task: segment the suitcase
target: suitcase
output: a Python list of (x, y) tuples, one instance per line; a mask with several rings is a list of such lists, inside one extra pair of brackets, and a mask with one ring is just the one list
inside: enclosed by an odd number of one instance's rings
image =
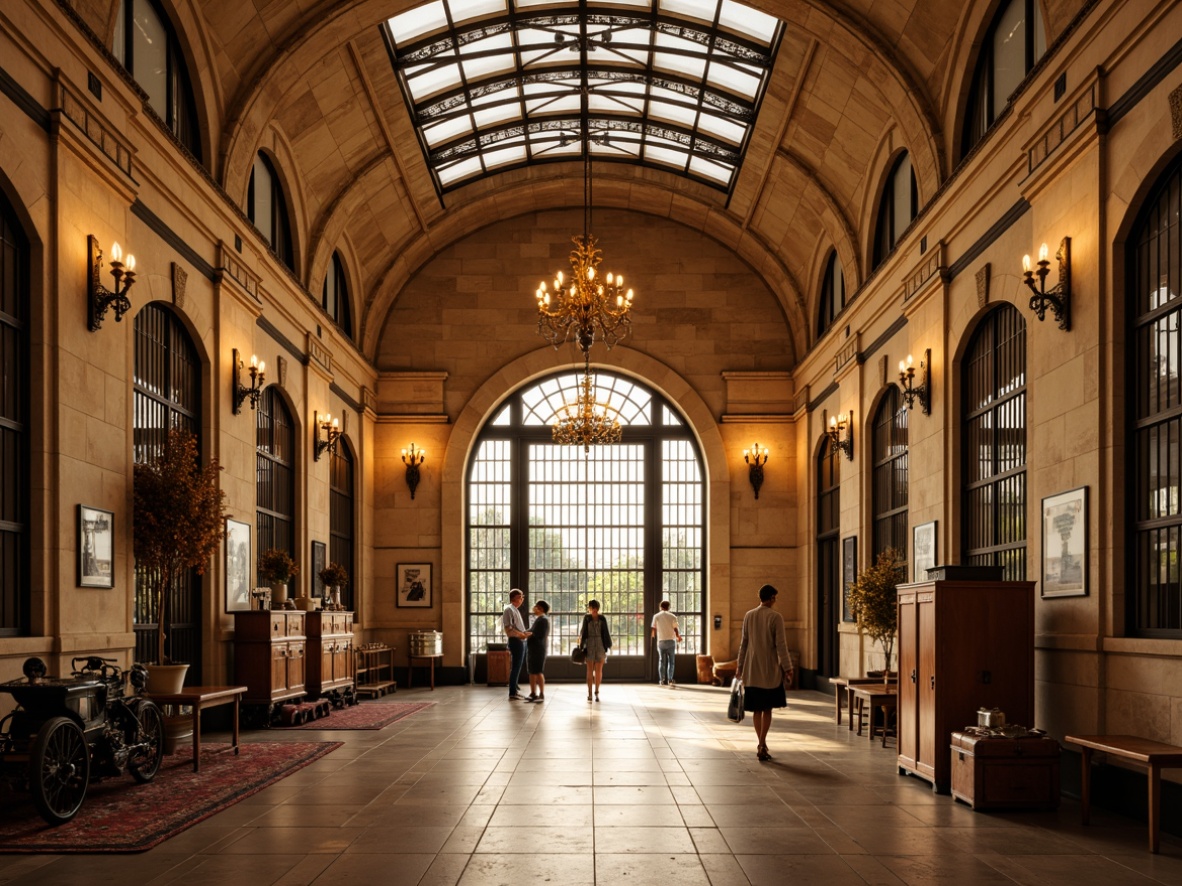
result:
[(952, 734), (951, 752), (952, 766), (951, 790), (954, 798), (967, 803), (974, 809), (1058, 808), (1060, 800), (1060, 746), (1056, 740), (1043, 736), (1030, 736), (1015, 738), (956, 732)]

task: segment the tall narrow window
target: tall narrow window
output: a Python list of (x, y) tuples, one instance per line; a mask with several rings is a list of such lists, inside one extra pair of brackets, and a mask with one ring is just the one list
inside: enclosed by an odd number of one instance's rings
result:
[(1129, 387), (1129, 461), (1124, 480), (1131, 495), (1131, 515), (1128, 596), (1130, 632), (1143, 636), (1182, 639), (1182, 578), (1179, 561), (1182, 551), (1182, 315), (1182, 164), (1180, 158), (1167, 170), (1150, 195), (1129, 240), (1127, 296), (1129, 306), (1128, 371)]
[(1039, 0), (1009, 0), (1001, 6), (986, 33), (972, 80), (966, 111), (962, 144), (962, 157), (968, 154), (1001, 114), (1011, 97), (1045, 51), (1045, 36), (1042, 24)]
[(250, 220), (266, 239), (272, 250), (281, 261), (290, 268), (294, 269), (294, 259), (289, 212), (282, 186), (271, 160), (261, 152), (256, 155), (249, 182), (247, 214)]
[(818, 555), (817, 624), (818, 673), (822, 676), (838, 676), (839, 670), (838, 622), (844, 615), (845, 606), (841, 577), (840, 542), (840, 451), (834, 452), (827, 437), (822, 440), (817, 462), (818, 478), (817, 546)]
[(822, 335), (828, 330), (845, 306), (845, 284), (843, 271), (836, 250), (832, 250), (826, 265), (826, 269), (822, 284), (819, 309), (818, 324), (818, 335)]
[(1025, 402), (1026, 367), (1025, 322), (1015, 307), (1006, 304), (985, 317), (975, 332), (964, 361), (965, 416), (964, 421), (964, 550), (967, 563), (1003, 566), (1005, 580), (1023, 580), (1026, 574), (1026, 425)]
[(918, 209), (918, 199), (917, 184), (909, 154), (905, 152), (893, 163), (882, 193), (877, 214), (872, 264), (876, 268), (892, 252), (902, 235), (917, 215)]
[(902, 400), (897, 387), (892, 384), (882, 399), (875, 416), (873, 431), (873, 505), (874, 515), (872, 556), (876, 559), (879, 554), (889, 548), (895, 549), (904, 563), (908, 560), (908, 504), (909, 482), (908, 417), (909, 412)]
[(29, 417), (30, 351), (29, 306), (29, 244), (12, 208), (0, 192), (0, 636), (20, 635), (29, 632), (30, 584), (29, 580), (30, 464)]
[[(136, 463), (146, 462), (161, 451), (170, 428), (181, 428), (197, 435), (200, 450), (200, 365), (195, 345), (184, 326), (169, 309), (157, 303), (147, 304), (136, 316), (133, 392), (133, 457)], [(173, 621), (169, 629), (169, 654), (174, 661), (189, 662), (194, 678), (200, 677), (202, 578), (190, 570), (174, 587), (166, 609)], [(134, 623), (137, 661), (154, 662), (157, 657), (156, 637), (157, 625), (156, 598), (151, 592), (150, 575), (145, 569), (136, 568)]]
[(351, 580), (342, 590), (342, 602), (350, 609), (354, 608), (356, 597), (357, 578), (354, 567), (354, 460), (346, 440), (342, 437), (331, 454), (329, 467), (330, 481), (330, 525), (329, 560), (343, 566)]
[(331, 319), (347, 336), (352, 337), (350, 302), (344, 266), (339, 252), (334, 251), (331, 264), (325, 279), (322, 294), (322, 306)]
[(112, 52), (147, 94), (150, 106), (188, 151), (201, 162), (202, 158), (195, 102), (191, 82), (177, 36), (167, 16), (154, 0), (122, 0), (118, 10)]
[(272, 385), (264, 389), (257, 412), (257, 481), (256, 490), (258, 558), (268, 549), (273, 548), (286, 552), (299, 562), (295, 546), (295, 427), (290, 411), (278, 389)]

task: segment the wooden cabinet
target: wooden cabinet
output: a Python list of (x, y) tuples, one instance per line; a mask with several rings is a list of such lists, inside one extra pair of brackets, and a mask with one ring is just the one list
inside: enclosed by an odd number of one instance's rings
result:
[(353, 612), (339, 612), (311, 611), (306, 613), (306, 626), (308, 649), (306, 673), (306, 686), (308, 694), (315, 697), (342, 692), (351, 693), (355, 683), (353, 644)]
[(929, 780), (940, 793), (950, 789), (950, 742), (952, 733), (976, 724), (978, 707), (1001, 708), (1008, 722), (1034, 728), (1034, 582), (941, 580), (900, 585), (898, 589), (899, 678), (898, 683), (898, 768)]
[(305, 633), (305, 613), (301, 611), (270, 610), (235, 612), (235, 682), (249, 687), (243, 702), (257, 704), (269, 704), (303, 696), (305, 692), (305, 666), (307, 639)]

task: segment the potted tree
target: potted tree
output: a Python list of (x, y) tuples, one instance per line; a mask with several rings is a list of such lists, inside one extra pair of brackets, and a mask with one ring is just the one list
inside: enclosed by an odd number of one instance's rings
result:
[[(137, 567), (145, 571), (157, 626), (157, 652), (155, 668), (172, 667), (175, 692), (180, 690), (189, 664), (172, 663), (168, 646), (169, 607), (170, 593), (178, 579), (190, 568), (203, 575), (224, 534), (224, 492), (218, 487), (219, 463), (215, 458), (203, 467), (200, 462), (195, 435), (184, 429), (172, 428), (161, 447), (147, 462), (135, 465), (133, 483), (133, 549)], [(152, 690), (168, 693), (163, 674), (158, 672), (150, 676)], [(174, 674), (179, 667), (179, 680)]]
[(317, 574), (326, 589), (331, 589), (331, 599), (333, 607), (339, 607), (341, 603), (341, 588), (349, 582), (349, 576), (343, 566), (335, 562), (331, 562)]
[(889, 678), (894, 643), (898, 625), (897, 602), (897, 585), (906, 580), (905, 564), (896, 549), (889, 548), (880, 553), (875, 563), (859, 573), (856, 580), (849, 588), (849, 605), (861, 631), (880, 644), (884, 654), (884, 682)]
[(259, 576), (270, 585), (272, 590), (272, 606), (282, 608), (287, 599), (287, 585), (299, 572), (299, 567), (286, 551), (274, 548), (269, 548), (262, 553), (259, 564)]

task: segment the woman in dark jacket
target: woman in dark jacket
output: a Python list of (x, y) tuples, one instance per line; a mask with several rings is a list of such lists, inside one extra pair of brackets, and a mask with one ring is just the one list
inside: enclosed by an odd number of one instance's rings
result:
[(602, 678), (603, 665), (612, 643), (606, 619), (600, 615), (600, 604), (598, 600), (591, 600), (587, 605), (588, 612), (583, 621), (580, 633), (580, 643), (586, 651), (585, 661), (588, 692), (587, 700), (591, 702), (594, 691), (594, 702), (599, 702), (599, 688)]

